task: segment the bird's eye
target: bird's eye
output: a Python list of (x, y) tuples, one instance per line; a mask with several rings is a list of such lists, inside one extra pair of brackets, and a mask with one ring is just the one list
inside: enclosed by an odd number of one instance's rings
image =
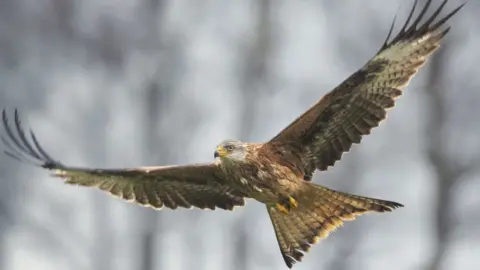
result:
[(225, 149), (228, 151), (232, 151), (234, 149), (233, 145), (228, 145), (224, 147), (226, 148)]

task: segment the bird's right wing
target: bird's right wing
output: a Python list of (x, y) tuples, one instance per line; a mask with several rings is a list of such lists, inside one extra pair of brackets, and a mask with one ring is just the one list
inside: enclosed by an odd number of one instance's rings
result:
[(196, 164), (181, 166), (166, 166), (119, 169), (104, 169), (78, 168), (66, 166), (50, 157), (39, 144), (33, 132), (30, 131), (31, 140), (29, 140), (22, 129), (17, 111), (15, 111), (14, 128), (10, 126), (5, 110), (2, 114), (3, 125), (7, 136), (2, 136), (1, 140), (6, 148), (5, 153), (12, 158), (54, 171), (53, 175), (64, 179), (65, 183), (98, 188), (124, 200), (133, 202), (160, 210), (163, 206), (173, 209), (180, 207), (189, 208), (193, 207), (214, 209), (217, 207), (222, 209), (231, 210), (236, 206), (241, 206), (245, 204), (244, 197), (229, 186), (221, 169), (213, 163), (205, 164)]
[(342, 83), (323, 97), (318, 102), (266, 144), (271, 149), (283, 149), (292, 156), (300, 157), (302, 161), (298, 166), (304, 168), (305, 177), (308, 181), (316, 169), (324, 171), (341, 159), (343, 153), (348, 152), (354, 143), (360, 143), (363, 136), (368, 134), (386, 118), (388, 109), (394, 107), (396, 99), (403, 93), (403, 89), (432, 54), (438, 49), (443, 38), (451, 28), (445, 24), (463, 5), (459, 6), (444, 16), (439, 18), (440, 13), (448, 0), (444, 0), (436, 10), (423, 23), (421, 22), (430, 6), (432, 0), (427, 0), (424, 7), (415, 19), (412, 18), (417, 5), (416, 1), (404, 25), (397, 35), (390, 40), (393, 28), (393, 24), (383, 45), (377, 54), (360, 69), (350, 76)]

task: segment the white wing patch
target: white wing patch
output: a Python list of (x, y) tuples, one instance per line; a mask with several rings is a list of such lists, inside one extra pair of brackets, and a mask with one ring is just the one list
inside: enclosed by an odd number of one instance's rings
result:
[[(393, 45), (374, 57), (373, 60), (377, 60), (384, 59), (391, 61), (397, 61), (395, 62), (403, 61), (406, 59), (410, 59), (413, 55), (418, 55), (419, 49), (422, 50), (422, 48), (418, 48), (428, 42), (432, 36), (438, 35), (439, 31), (434, 31), (436, 32), (428, 33), (414, 40), (410, 40), (403, 41)], [(422, 58), (426, 58), (428, 55), (426, 56), (422, 56)]]

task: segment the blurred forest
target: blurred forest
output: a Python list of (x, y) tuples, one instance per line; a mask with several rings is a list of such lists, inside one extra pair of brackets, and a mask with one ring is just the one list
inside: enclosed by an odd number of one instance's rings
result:
[[(19, 108), (26, 126), (34, 129), (40, 141), (53, 156), (66, 164), (94, 167), (127, 167), (212, 161), (215, 144), (226, 138), (254, 141), (268, 140), (327, 92), (360, 67), (378, 51), (396, 14), (399, 28), (406, 18), (413, 1), (391, 0), (292, 1), (152, 0), (121, 1), (109, 0), (0, 0), (0, 105), (8, 109)], [(350, 222), (314, 247), (296, 269), (373, 269), (473, 270), (479, 267), (480, 241), (480, 124), (478, 119), (480, 98), (480, 1), (471, 1), (450, 22), (452, 28), (442, 48), (413, 80), (386, 121), (331, 170), (315, 175), (314, 181), (335, 189), (401, 202), (405, 207), (388, 214), (365, 216)], [(285, 269), (268, 215), (262, 205), (249, 199), (247, 207), (233, 211), (167, 210), (155, 211), (121, 201), (96, 190), (65, 185), (44, 171), (20, 164), (2, 155), (0, 159), (0, 270), (14, 270), (199, 269)], [(464, 1), (451, 0), (445, 9), (451, 10)]]

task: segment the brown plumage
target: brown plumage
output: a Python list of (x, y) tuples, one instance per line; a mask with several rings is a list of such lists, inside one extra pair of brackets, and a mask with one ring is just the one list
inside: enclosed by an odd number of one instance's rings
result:
[(317, 169), (323, 171), (340, 159), (343, 153), (349, 151), (353, 143), (360, 143), (362, 136), (370, 133), (371, 129), (378, 126), (386, 117), (386, 110), (395, 106), (394, 100), (402, 94), (402, 90), (434, 51), (439, 48), (441, 39), (446, 35), (450, 28), (441, 28), (445, 22), (457, 12), (463, 5), (460, 6), (441, 19), (433, 23), (447, 2), (443, 1), (439, 8), (422, 25), (421, 21), (431, 4), (429, 0), (414, 21), (409, 26), (418, 1), (416, 1), (404, 25), (397, 35), (389, 42), (394, 24), (392, 23), (388, 36), (377, 54), (363, 67), (348, 78), (302, 115), (269, 142), (274, 147), (288, 144), (291, 149), (302, 156), (306, 176), (310, 175)]
[(98, 188), (124, 200), (159, 209), (164, 206), (173, 209), (179, 207), (209, 209), (221, 208), (231, 210), (236, 206), (243, 206), (246, 198), (252, 198), (266, 205), (286, 265), (290, 268), (320, 239), (325, 237), (346, 221), (369, 212), (387, 212), (403, 205), (398, 203), (339, 192), (309, 182), (317, 169), (323, 171), (340, 159), (343, 153), (349, 151), (353, 143), (360, 143), (362, 136), (368, 134), (386, 118), (386, 110), (394, 106), (394, 99), (401, 95), (404, 87), (432, 53), (439, 47), (442, 39), (450, 29), (442, 25), (461, 8), (461, 6), (435, 22), (446, 1), (428, 18), (421, 22), (431, 3), (427, 2), (416, 18), (411, 22), (417, 5), (416, 1), (403, 27), (393, 39), (389, 40), (393, 26), (378, 53), (363, 67), (330, 92), (271, 140), (263, 144), (246, 143), (237, 141), (222, 141), (215, 150), (215, 163), (175, 166), (166, 166), (123, 169), (96, 169), (71, 167), (54, 160), (43, 150), (31, 131), (29, 140), (23, 130), (16, 110), (13, 130), (4, 109), (2, 117), (6, 135), (1, 138), (6, 149), (5, 153), (12, 158), (55, 171), (54, 176), (65, 179), (65, 183)]

